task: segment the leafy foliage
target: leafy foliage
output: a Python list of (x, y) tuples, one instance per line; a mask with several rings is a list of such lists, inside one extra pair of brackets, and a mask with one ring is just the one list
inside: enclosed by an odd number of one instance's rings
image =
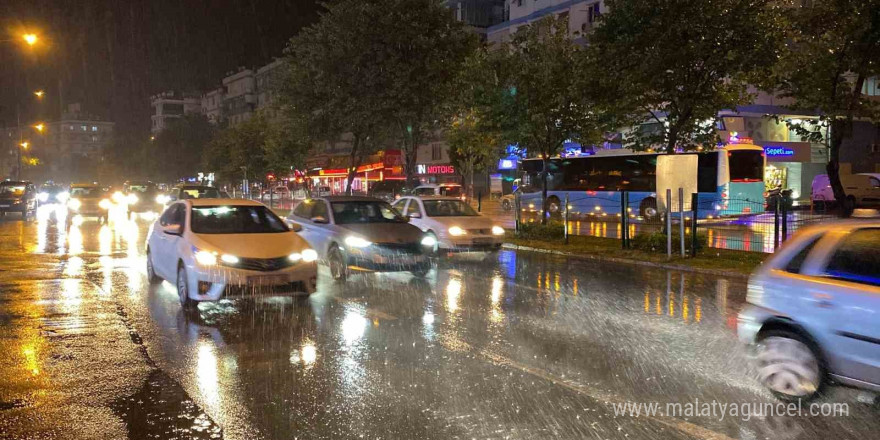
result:
[(155, 179), (168, 182), (176, 181), (181, 178), (193, 175), (200, 167), (203, 151), (214, 136), (215, 128), (208, 120), (205, 115), (190, 113), (169, 121), (167, 127), (156, 135), (151, 141), (145, 143), (140, 152), (138, 171), (144, 175), (140, 177)]
[(609, 12), (601, 17), (601, 24), (589, 38), (592, 67), (598, 82), (597, 87), (608, 106), (625, 116), (622, 120), (631, 123), (647, 125), (628, 133), (628, 140), (636, 149), (657, 148), (672, 152), (677, 148), (688, 150), (716, 144), (715, 123), (718, 110), (729, 109), (749, 102), (748, 84), (765, 75), (776, 59), (782, 28), (778, 2), (767, 0), (665, 0), (607, 0)]

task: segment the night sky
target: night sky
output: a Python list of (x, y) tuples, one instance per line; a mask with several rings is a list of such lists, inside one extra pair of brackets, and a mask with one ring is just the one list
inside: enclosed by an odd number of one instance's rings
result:
[[(238, 66), (257, 67), (281, 55), (287, 40), (302, 27), (316, 21), (320, 7), (315, 0), (3, 0), (0, 4), (0, 40), (16, 39), (26, 29), (42, 36), (41, 43), (30, 49), (18, 41), (0, 42), (0, 125), (15, 125), (15, 103), (19, 102), (27, 119), (56, 119), (62, 104), (81, 102), (85, 110), (117, 123), (117, 133), (121, 136), (139, 135), (149, 131), (149, 95), (166, 90), (200, 91), (217, 86), (224, 75)], [(46, 89), (46, 101), (37, 104), (30, 93), (36, 89)]]

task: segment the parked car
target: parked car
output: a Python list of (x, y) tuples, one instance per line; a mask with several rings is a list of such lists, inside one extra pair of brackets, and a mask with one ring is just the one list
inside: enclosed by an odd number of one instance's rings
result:
[(263, 192), (262, 197), (265, 200), (274, 199), (278, 200), (283, 198), (288, 200), (290, 197), (290, 190), (285, 186), (277, 186)]
[(501, 226), (495, 225), (491, 219), (481, 215), (464, 201), (455, 197), (429, 196), (406, 196), (401, 198), (392, 205), (409, 218), (411, 223), (418, 227), (436, 242), (433, 252), (441, 249), (451, 251), (496, 251), (500, 249), (505, 231)]
[(331, 195), (332, 191), (330, 187), (328, 186), (319, 186), (312, 189), (311, 194), (312, 192), (312, 197), (326, 197)]
[(431, 196), (429, 195), (458, 197), (464, 200), (465, 196), (461, 185), (450, 183), (444, 184), (422, 184), (413, 189), (410, 194), (414, 196)]
[(23, 219), (27, 219), (33, 215), (36, 211), (37, 205), (37, 200), (35, 187), (31, 182), (25, 181), (2, 181), (0, 184), (0, 216), (4, 216), (9, 212), (15, 212), (21, 214)]
[(203, 199), (187, 199), (172, 203), (152, 226), (147, 243), (147, 272), (150, 282), (155, 284), (164, 279), (175, 283), (181, 304), (188, 309), (199, 302), (220, 300), (223, 296), (286, 293), (313, 293), (316, 287), (318, 255), (307, 243), (266, 206), (259, 202), (243, 200)]
[(426, 253), (436, 245), (436, 240), (425, 234), (417, 227), (408, 223), (407, 219), (386, 202), (372, 197), (344, 196), (331, 196), (305, 200), (296, 206), (288, 218), (289, 222), (302, 228), (301, 234), (327, 263), (334, 279), (341, 281), (346, 279), (350, 269), (384, 272), (408, 271), (417, 276), (424, 276), (431, 270), (431, 263)]
[(785, 400), (809, 399), (820, 393), (825, 385), (835, 383), (880, 392), (880, 257), (880, 220), (833, 223), (805, 229), (796, 234), (751, 276), (748, 284), (747, 307), (739, 314), (737, 330), (741, 341), (755, 346), (759, 379), (774, 395)]
[(405, 180), (383, 180), (374, 184), (370, 190), (370, 195), (388, 202), (392, 202), (401, 196), (404, 192), (406, 184)]
[(37, 193), (37, 197), (38, 205), (57, 204), (63, 204), (67, 202), (69, 195), (66, 188), (59, 185), (47, 184), (40, 187)]
[(103, 222), (107, 222), (109, 211), (113, 204), (110, 198), (110, 193), (108, 189), (100, 185), (84, 183), (85, 184), (71, 184), (68, 191), (69, 195), (67, 203), (68, 212), (66, 219), (68, 224), (81, 222), (87, 217), (93, 217)]
[(203, 185), (180, 185), (172, 188), (167, 197), (167, 203), (181, 200), (207, 198), (222, 198), (220, 192), (217, 188)]
[[(847, 195), (847, 200), (851, 208), (874, 206), (880, 205), (880, 173), (861, 173), (850, 175), (840, 175), (841, 182)], [(835, 202), (835, 198), (827, 175), (823, 174), (814, 177), (811, 189), (811, 200), (813, 204), (822, 207)]]

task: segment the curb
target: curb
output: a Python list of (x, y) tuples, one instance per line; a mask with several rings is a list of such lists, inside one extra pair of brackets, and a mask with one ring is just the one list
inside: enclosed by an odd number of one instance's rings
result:
[(674, 270), (742, 279), (747, 280), (749, 275), (734, 271), (715, 269), (696, 268), (688, 266), (666, 263), (659, 263), (646, 261), (596, 255), (544, 249), (518, 245), (510, 243), (503, 243), (502, 248), (506, 249), (517, 250), (557, 255), (583, 260), (600, 261), (641, 266), (646, 267)]

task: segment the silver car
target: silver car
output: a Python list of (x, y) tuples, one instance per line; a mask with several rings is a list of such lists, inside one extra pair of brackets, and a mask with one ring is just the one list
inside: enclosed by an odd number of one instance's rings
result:
[(880, 392), (880, 221), (867, 221), (834, 223), (802, 230), (753, 274), (749, 281), (746, 308), (739, 314), (737, 331), (741, 341), (755, 346), (759, 379), (774, 395), (784, 400), (810, 399), (819, 393), (830, 382)]
[(328, 265), (334, 280), (345, 280), (350, 270), (387, 272), (408, 271), (417, 276), (425, 276), (432, 266), (428, 253), (436, 244), (436, 239), (427, 235), (417, 227), (409, 224), (407, 219), (385, 201), (370, 197), (344, 196), (331, 196), (305, 200), (296, 206), (288, 218), (289, 224), (301, 235)]

